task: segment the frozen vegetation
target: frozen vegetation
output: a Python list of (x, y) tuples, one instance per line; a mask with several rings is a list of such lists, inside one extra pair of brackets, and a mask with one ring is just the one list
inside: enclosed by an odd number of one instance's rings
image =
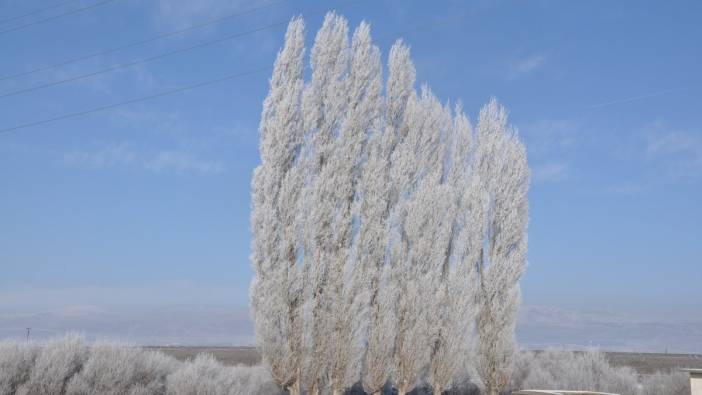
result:
[[(79, 394), (190, 395), (279, 395), (285, 393), (273, 381), (267, 369), (262, 366), (225, 366), (208, 354), (200, 354), (195, 358), (181, 362), (158, 351), (111, 343), (97, 343), (89, 346), (79, 335), (68, 335), (41, 344), (5, 341), (0, 343), (0, 395), (26, 394), (45, 395)], [(628, 395), (690, 395), (688, 376), (682, 372), (664, 372), (641, 376), (629, 367), (613, 367), (601, 352), (551, 351), (517, 353), (512, 375), (504, 393), (520, 389), (561, 389), (602, 391)], [(459, 373), (443, 394), (485, 395), (480, 381), (467, 370)], [(430, 373), (424, 370), (416, 384), (413, 394), (431, 394)], [(361, 395), (363, 392), (359, 381), (348, 393)], [(380, 393), (393, 394), (391, 386), (387, 385)], [(332, 392), (327, 388), (320, 393)]]
[(517, 354), (510, 385), (514, 390), (521, 389), (543, 389), (584, 390), (617, 393), (623, 395), (690, 395), (689, 379), (686, 373), (678, 371), (659, 373), (648, 375), (639, 375), (633, 369), (626, 367), (614, 367), (608, 362), (603, 353), (595, 351), (585, 352), (577, 352), (548, 350), (543, 352), (525, 352)]
[(206, 354), (199, 355), (195, 360), (181, 362), (158, 351), (151, 351), (125, 345), (106, 343), (97, 343), (90, 346), (79, 335), (69, 335), (41, 344), (12, 342), (8, 341), (0, 342), (0, 395), (92, 395), (96, 394), (121, 395), (257, 395), (280, 394), (278, 389), (263, 366), (225, 366)]
[(409, 48), (399, 40), (388, 52), (386, 79), (379, 48), (373, 44), (370, 26), (363, 21), (352, 33), (345, 18), (330, 12), (317, 33), (309, 57), (311, 76), (306, 79), (305, 23), (297, 17), (290, 22), (284, 44), (276, 59), (260, 122), (260, 165), (254, 171), (252, 182), (252, 259), (251, 311), (262, 357), (277, 384), (294, 394), (342, 393), (358, 383), (368, 393), (379, 394), (388, 382), (402, 395), (413, 390), (422, 376), (436, 394), (448, 389), (459, 372), (471, 361), (488, 395), (496, 395), (506, 388), (515, 350), (514, 327), (520, 299), (519, 281), (526, 267), (529, 172), (524, 144), (508, 121), (507, 111), (493, 98), (480, 110), (474, 127), (460, 104), (443, 103), (426, 85), (418, 90)]

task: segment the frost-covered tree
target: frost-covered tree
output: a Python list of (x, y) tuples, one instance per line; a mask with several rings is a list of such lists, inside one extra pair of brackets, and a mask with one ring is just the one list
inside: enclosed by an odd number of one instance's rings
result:
[(308, 145), (304, 153), (305, 184), (304, 193), (305, 197), (304, 218), (301, 229), (304, 239), (305, 298), (306, 302), (304, 317), (304, 386), (309, 393), (317, 394), (327, 385), (331, 367), (331, 351), (335, 341), (331, 335), (337, 320), (334, 316), (334, 307), (337, 290), (330, 285), (338, 282), (336, 278), (345, 264), (337, 260), (334, 228), (338, 210), (337, 190), (339, 181), (335, 172), (338, 164), (334, 154), (341, 152), (336, 145), (342, 143), (338, 140), (339, 130), (344, 123), (348, 101), (348, 83), (349, 59), (348, 26), (345, 19), (333, 13), (329, 13), (317, 34), (311, 56), (312, 77), (303, 94), (303, 120)]
[(270, 368), (272, 376), (281, 387), (288, 388), (294, 393), (299, 392), (301, 370), (302, 342), (300, 277), (296, 267), (298, 244), (297, 233), (294, 228), (294, 219), (298, 212), (301, 184), (296, 178), (300, 176), (296, 169), (297, 157), (303, 136), (301, 109), (301, 96), (303, 85), (304, 25), (301, 19), (294, 19), (288, 26), (284, 47), (279, 53), (275, 63), (269, 93), (264, 103), (260, 126), (261, 139), (260, 143), (261, 163), (255, 170), (252, 183), (252, 260), (254, 275), (251, 286), (251, 311), (257, 337), (263, 359)]
[(459, 368), (468, 362), (464, 357), (469, 351), (473, 322), (477, 308), (475, 301), (475, 269), (474, 265), (481, 238), (481, 228), (475, 226), (475, 218), (482, 218), (482, 202), (478, 181), (478, 175), (473, 171), (471, 157), (472, 129), (469, 121), (461, 107), (457, 105), (450, 135), (447, 136), (447, 146), (450, 142), (450, 163), (444, 174), (444, 185), (437, 190), (439, 200), (444, 199), (447, 206), (443, 218), (441, 237), (437, 238), (437, 247), (441, 253), (439, 260), (440, 264), (435, 266), (432, 280), (429, 284), (433, 292), (430, 346), (430, 359), (427, 381), (435, 394), (440, 394), (450, 386)]
[[(301, 20), (292, 20), (276, 64), (261, 119), (261, 162), (253, 177), (253, 254), (252, 311), (264, 359), (278, 385), (293, 393), (341, 393), (360, 381), (365, 391), (378, 395), (389, 381), (404, 395), (424, 379), (436, 394), (448, 389), (458, 372), (475, 360), (487, 388), (494, 393), (505, 385), (511, 357), (514, 319), (519, 298), (518, 282), (525, 265), (528, 174), (523, 146), (506, 123), (506, 112), (492, 100), (481, 112), (476, 133), (459, 105), (453, 112), (426, 87), (415, 92), (415, 71), (408, 48), (400, 40), (389, 51), (387, 84), (384, 97), (380, 53), (372, 43), (369, 26), (362, 22), (349, 41), (347, 20), (329, 12), (316, 36), (311, 53), (311, 78), (303, 83), (303, 26)], [(477, 341), (477, 357), (470, 355)]]
[(529, 176), (525, 150), (516, 133), (507, 123), (507, 111), (493, 99), (480, 112), (477, 131), (476, 167), (481, 176), (486, 194), (485, 236), (483, 240), (483, 249), (478, 262), (478, 275), (480, 310), (477, 316), (476, 325), (478, 337), (478, 371), (489, 395), (497, 395), (507, 384), (515, 347), (514, 329), (520, 298), (519, 281), (526, 267), (526, 260), (528, 208), (527, 196)]
[(367, 289), (366, 312), (363, 316), (367, 319), (365, 331), (367, 339), (363, 362), (362, 384), (366, 392), (378, 395), (390, 377), (395, 335), (393, 304), (386, 303), (392, 293), (388, 283), (389, 267), (385, 261), (388, 240), (388, 222), (391, 206), (390, 169), (391, 164), (390, 157), (397, 144), (407, 101), (414, 91), (415, 71), (409, 56), (409, 49), (399, 42), (391, 48), (388, 65), (389, 73), (387, 87), (384, 123), (378, 126), (370, 138), (365, 151), (365, 163), (359, 188), (359, 228), (357, 257), (358, 269), (363, 275)]
[(441, 144), (442, 133), (450, 124), (450, 116), (428, 89), (424, 88), (420, 97), (410, 97), (402, 127), (406, 130), (393, 153), (391, 173), (397, 199), (391, 218), (391, 265), (392, 275), (387, 286), (393, 289), (394, 298), (384, 302), (395, 304), (396, 331), (393, 379), (400, 394), (408, 393), (415, 385), (422, 370), (429, 361), (430, 347), (429, 343), (433, 296), (431, 282), (442, 253), (437, 245), (444, 227), (441, 221), (445, 215), (447, 200), (440, 196), (445, 151)]
[(335, 210), (333, 229), (333, 244), (331, 254), (328, 288), (332, 305), (329, 315), (330, 347), (327, 352), (330, 357), (330, 385), (334, 394), (340, 394), (359, 380), (364, 346), (362, 335), (365, 318), (363, 312), (365, 307), (364, 298), (367, 293), (362, 270), (357, 267), (354, 245), (354, 235), (357, 218), (354, 214), (357, 186), (360, 180), (363, 151), (369, 136), (378, 123), (381, 106), (380, 100), (382, 85), (380, 56), (378, 48), (372, 45), (369, 25), (362, 22), (355, 32), (352, 40), (350, 66), (346, 84), (348, 95), (348, 110), (334, 145), (334, 155), (329, 161), (327, 182), (331, 183)]

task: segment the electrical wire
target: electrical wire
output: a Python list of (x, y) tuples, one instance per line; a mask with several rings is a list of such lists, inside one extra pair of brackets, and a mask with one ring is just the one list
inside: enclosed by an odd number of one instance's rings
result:
[(60, 14), (49, 17), (32, 22), (26, 24), (3, 30), (0, 30), (0, 35), (16, 31), (39, 24), (47, 22), (61, 18), (67, 16), (79, 13), (85, 11), (90, 10), (95, 8), (109, 3), (116, 0), (103, 0), (84, 7), (79, 8)]
[(283, 0), (281, 1), (273, 2), (262, 6), (251, 8), (244, 11), (227, 15), (209, 20), (205, 22), (193, 25), (166, 33), (158, 35), (145, 39), (88, 54), (72, 58), (50, 65), (10, 75), (0, 77), (0, 81), (11, 79), (57, 68), (71, 64), (76, 62), (110, 54), (116, 52), (159, 40), (165, 38), (174, 36), (182, 33), (200, 28), (209, 26), (222, 21), (249, 14), (268, 8), (282, 4), (290, 0)]
[[(76, 112), (64, 114), (59, 116), (22, 124), (11, 127), (0, 129), (0, 134), (50, 123), (62, 120), (73, 118), (127, 105), (150, 100), (183, 92), (198, 88), (207, 86), (264, 72), (265, 71), (272, 70), (273, 66), (267, 66), (227, 75), (222, 77), (201, 82), (150, 95), (139, 97), (132, 99)], [(467, 14), (447, 19), (433, 23), (422, 24), (410, 29), (395, 33), (394, 35), (400, 35), (430, 29), (449, 24), (452, 21), (456, 22), (462, 20)], [(385, 34), (380, 37), (385, 37), (389, 38), (391, 34)]]

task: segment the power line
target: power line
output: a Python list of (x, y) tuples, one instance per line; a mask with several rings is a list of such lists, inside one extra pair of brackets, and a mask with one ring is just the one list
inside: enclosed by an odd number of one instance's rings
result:
[[(266, 66), (246, 71), (228, 75), (215, 79), (205, 81), (162, 92), (111, 104), (97, 107), (77, 112), (70, 113), (37, 121), (27, 123), (8, 128), (0, 129), (0, 134), (62, 120), (73, 118), (127, 105), (150, 100), (161, 97), (167, 96), (202, 87), (212, 85), (226, 81), (260, 73), (272, 69), (274, 66)], [(406, 30), (395, 33), (394, 35), (401, 35), (409, 33), (433, 28), (449, 24), (451, 21), (455, 22), (461, 20), (468, 15), (464, 15), (447, 19), (433, 23), (422, 24)], [(385, 34), (378, 37), (389, 37), (391, 34)]]
[(90, 59), (95, 57), (102, 56), (137, 46), (141, 45), (196, 29), (212, 25), (219, 22), (252, 13), (287, 2), (288, 0), (282, 0), (236, 13), (212, 19), (208, 21), (170, 32), (115, 47), (108, 49), (77, 57), (65, 60), (55, 64), (11, 75), (0, 77), (0, 81), (19, 77), (53, 69), (71, 64), (80, 61)]
[(46, 11), (57, 8), (70, 3), (73, 3), (80, 0), (69, 0), (65, 1), (40, 9), (36, 9), (36, 10), (12, 17), (0, 20), (0, 23), (3, 23), (19, 19)]
[(59, 85), (96, 76), (102, 74), (150, 62), (167, 57), (212, 45), (236, 38), (252, 34), (272, 28), (286, 25), (289, 21), (286, 20), (254, 29), (208, 41), (188, 47), (166, 52), (146, 58), (140, 59), (130, 62), (117, 65), (90, 73), (76, 76), (61, 80), (32, 87), (9, 92), (4, 94), (0, 94), (0, 98), (4, 98)]
[(66, 119), (73, 118), (93, 113), (126, 105), (145, 101), (182, 92), (218, 83), (229, 80), (243, 77), (259, 73), (272, 69), (272, 65), (234, 74), (232, 74), (222, 77), (174, 89), (151, 95), (136, 98), (124, 101), (77, 112), (65, 114), (60, 116), (23, 124), (8, 128), (0, 129), (0, 133), (4, 133), (16, 130), (44, 124)]
[(92, 9), (105, 4), (115, 1), (116, 0), (102, 0), (102, 1), (83, 7), (42, 19), (29, 23), (4, 30), (0, 30), (0, 35), (19, 30), (32, 26), (54, 20), (62, 17), (71, 15), (75, 14)]
[[(290, 20), (285, 20), (242, 32), (233, 34), (207, 41), (187, 47), (165, 52), (157, 55), (105, 68), (97, 71), (31, 87), (0, 94), (0, 99), (38, 90), (92, 77), (102, 74), (142, 64), (205, 47), (270, 29), (287, 25)], [(345, 6), (361, 0), (352, 0), (341, 4), (338, 6)], [(310, 13), (308, 14), (322, 14), (328, 12), (328, 10), (324, 10)]]

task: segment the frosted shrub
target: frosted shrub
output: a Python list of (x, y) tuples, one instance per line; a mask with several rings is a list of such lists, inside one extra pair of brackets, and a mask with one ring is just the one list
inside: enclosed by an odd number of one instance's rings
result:
[(690, 387), (688, 374), (684, 372), (672, 372), (668, 374), (659, 373), (645, 377), (642, 381), (642, 395), (690, 395)]
[(624, 367), (612, 367), (601, 352), (573, 352), (549, 350), (538, 354), (530, 353), (525, 353), (522, 357), (531, 359), (530, 364), (523, 361), (518, 362), (520, 377), (513, 377), (513, 379), (524, 380), (520, 383), (515, 381), (516, 386), (523, 389), (551, 389), (584, 390), (610, 392), (626, 395), (637, 395), (639, 387), (636, 374), (632, 369)]
[(516, 359), (511, 380), (511, 390), (528, 389), (543, 389), (584, 390), (608, 392), (624, 395), (690, 395), (687, 375), (681, 372), (665, 373), (659, 373), (649, 376), (645, 376), (641, 379), (630, 367), (615, 367), (609, 364), (602, 352), (577, 352), (549, 350), (540, 353), (528, 352), (521, 352)]
[(207, 395), (212, 394), (235, 395), (257, 395), (278, 394), (281, 390), (273, 383), (269, 374), (261, 367), (248, 367), (242, 366), (228, 367), (221, 364), (210, 354), (201, 354), (193, 361), (182, 365), (179, 369), (169, 376), (167, 382), (167, 394), (172, 395)]
[(37, 346), (27, 344), (8, 341), (4, 341), (0, 343), (0, 394), (13, 394), (19, 386), (27, 381), (39, 350)]
[(52, 340), (41, 346), (29, 376), (29, 380), (18, 388), (17, 394), (60, 394), (64, 393), (66, 385), (73, 375), (79, 371), (88, 357), (88, 348), (80, 335), (70, 334), (60, 338)]
[(193, 361), (181, 362), (160, 352), (117, 344), (101, 343), (91, 346), (86, 345), (84, 339), (78, 335), (72, 334), (41, 344), (30, 344), (8, 341), (0, 342), (0, 395), (91, 395), (96, 394), (119, 395), (221, 395), (265, 395), (282, 393), (268, 371), (261, 366), (243, 366), (229, 367), (221, 364), (210, 355), (200, 355)]
[(179, 362), (173, 358), (158, 352), (148, 351), (123, 345), (109, 344), (98, 344), (91, 347), (90, 355), (83, 368), (68, 384), (66, 393), (73, 395), (86, 394), (138, 394), (142, 393), (153, 394), (166, 394), (166, 379), (169, 374), (177, 369)]

